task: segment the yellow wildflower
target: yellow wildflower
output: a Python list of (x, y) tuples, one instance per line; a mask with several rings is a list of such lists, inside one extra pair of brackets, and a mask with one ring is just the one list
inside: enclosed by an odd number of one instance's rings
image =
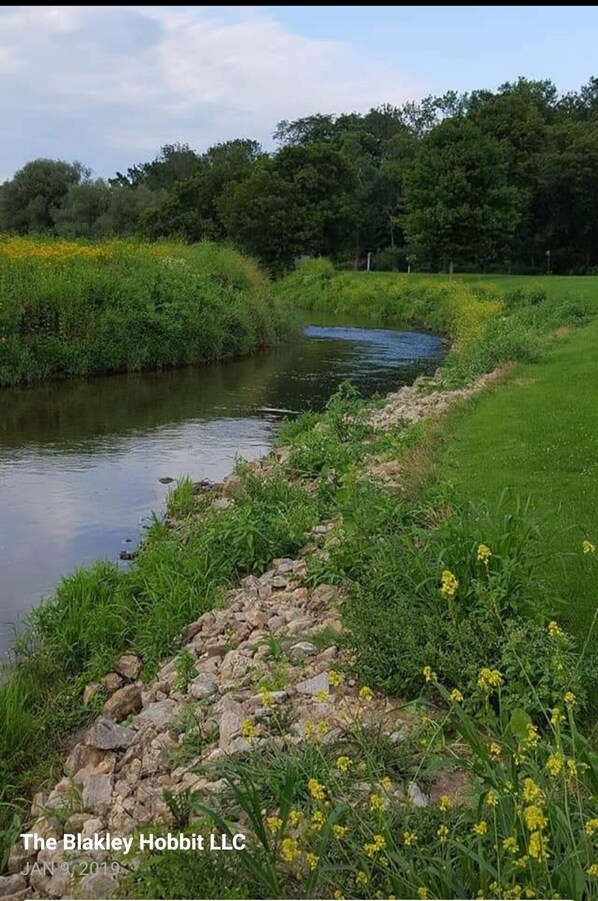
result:
[(332, 826), (332, 831), (334, 835), (338, 840), (342, 840), (346, 835), (348, 831), (348, 827), (336, 824)]
[(267, 818), (266, 823), (267, 828), (270, 833), (273, 834), (277, 833), (283, 824), (281, 819), (276, 816), (271, 816)]
[(594, 554), (596, 551), (596, 546), (590, 541), (586, 539), (582, 543), (582, 549), (583, 553), (587, 555), (590, 554)]
[(418, 839), (418, 835), (414, 833), (406, 830), (403, 834), (403, 842), (406, 847), (409, 847), (417, 843)]
[(241, 729), (241, 734), (244, 738), (249, 739), (253, 739), (258, 737), (260, 733), (260, 728), (249, 720), (247, 719), (243, 721)]
[(598, 818), (592, 818), (586, 822), (585, 829), (588, 836), (598, 835)]
[(554, 707), (551, 712), (551, 719), (550, 721), (552, 725), (557, 726), (561, 725), (564, 721), (565, 718), (564, 715), (559, 707)]
[(515, 862), (515, 867), (519, 869), (524, 869), (529, 864), (529, 859), (527, 855), (523, 855), (522, 857), (518, 858)]
[(327, 691), (323, 689), (321, 689), (316, 692), (315, 697), (319, 700), (323, 702), (327, 701), (329, 697), (329, 695)]
[(308, 791), (311, 797), (317, 800), (324, 800), (326, 797), (326, 789), (318, 780), (314, 778), (310, 778), (308, 782)]
[(489, 746), (489, 754), (492, 759), (496, 761), (500, 758), (502, 754), (502, 750), (501, 746), (497, 743), (493, 741)]
[(442, 824), (437, 831), (437, 835), (441, 842), (445, 842), (448, 837), (450, 830), (446, 824)]
[(367, 874), (362, 870), (357, 872), (355, 879), (356, 883), (361, 886), (365, 886), (369, 883), (369, 878)]
[(529, 803), (533, 801), (541, 795), (541, 788), (530, 778), (524, 779), (522, 794), (524, 800)]
[(309, 737), (313, 734), (314, 730), (314, 725), (310, 720), (306, 720), (304, 724), (305, 732), (308, 737)]
[(515, 885), (510, 889), (508, 889), (504, 897), (510, 899), (514, 899), (517, 901), (522, 897), (523, 890), (520, 885)]
[(574, 706), (576, 702), (576, 697), (574, 693), (568, 690), (563, 697), (565, 704), (570, 707)]
[(437, 681), (437, 675), (435, 671), (428, 665), (423, 668), (423, 674), (427, 683), (433, 681)]
[(444, 794), (439, 798), (439, 809), (444, 812), (448, 810), (453, 806), (453, 801), (448, 795)]
[(281, 856), (285, 862), (290, 863), (294, 861), (300, 854), (300, 849), (298, 841), (292, 838), (284, 838), (281, 843)]
[(428, 890), (426, 886), (420, 886), (418, 889), (418, 898), (421, 899), (427, 899), (428, 897)]
[(594, 863), (594, 864), (590, 865), (587, 870), (587, 873), (590, 878), (598, 878), (598, 864)]
[(368, 857), (373, 858), (381, 851), (385, 849), (386, 845), (384, 837), (379, 834), (375, 834), (372, 842), (364, 844), (363, 848)]
[(539, 830), (531, 833), (528, 844), (528, 852), (529, 856), (541, 862), (546, 860), (547, 856), (546, 843), (546, 839)]
[(318, 810), (314, 812), (311, 818), (311, 825), (314, 830), (320, 831), (323, 826), (325, 822), (325, 816), (323, 812)]
[(464, 699), (462, 694), (459, 689), (455, 688), (450, 692), (449, 698), (451, 702), (456, 703), (462, 703)]
[(555, 637), (560, 637), (564, 635), (562, 628), (558, 625), (556, 621), (551, 621), (548, 625), (547, 629), (550, 636)]
[(373, 701), (373, 693), (371, 689), (367, 686), (362, 686), (359, 691), (359, 698), (363, 701), (367, 703)]
[(478, 836), (482, 836), (486, 834), (488, 830), (488, 826), (486, 820), (481, 820), (472, 827), (474, 834)]
[(297, 828), (302, 818), (302, 814), (298, 811), (294, 809), (290, 809), (288, 816), (288, 821), (290, 828)]
[(459, 583), (455, 575), (449, 570), (443, 570), (441, 577), (441, 585), (440, 590), (442, 594), (448, 597), (454, 597), (457, 591)]
[(502, 845), (505, 851), (512, 854), (516, 854), (518, 851), (518, 844), (516, 838), (513, 836), (509, 836), (503, 840)]
[(537, 746), (540, 736), (537, 726), (532, 724), (528, 724), (526, 732), (526, 737), (523, 744), (528, 749)]
[(383, 776), (379, 781), (380, 787), (385, 791), (389, 791), (392, 786), (392, 780), (387, 776)]
[(332, 687), (337, 687), (341, 685), (343, 680), (342, 674), (336, 671), (332, 670), (328, 672), (328, 676), (329, 682)]
[(308, 865), (310, 870), (315, 870), (318, 864), (319, 860), (319, 856), (312, 852), (308, 852), (306, 855), (306, 861)]
[(337, 901), (344, 901), (345, 897), (339, 889), (335, 890), (333, 894), (333, 898)]
[(487, 792), (485, 802), (488, 806), (495, 807), (498, 805), (499, 801), (498, 793), (493, 789), (491, 789)]
[(379, 812), (384, 810), (385, 806), (382, 796), (376, 793), (372, 793), (369, 798), (369, 806), (371, 810)]
[(533, 886), (527, 884), (524, 888), (525, 897), (530, 899), (535, 897), (537, 893)]
[(261, 698), (262, 705), (266, 708), (270, 708), (273, 703), (273, 699), (272, 695), (270, 691), (266, 689), (262, 689), (259, 693)]
[(563, 755), (560, 753), (556, 753), (551, 755), (550, 755), (546, 763), (546, 768), (550, 775), (554, 777), (558, 776), (562, 770), (564, 761)]
[(486, 691), (491, 691), (492, 689), (501, 685), (503, 681), (502, 674), (497, 670), (492, 670), (485, 667), (480, 671), (478, 679), (478, 686)]
[(342, 773), (346, 773), (352, 765), (352, 760), (347, 756), (339, 756), (336, 761), (335, 767)]
[(479, 544), (477, 551), (477, 560), (488, 566), (489, 559), (492, 555), (490, 548), (484, 544)]
[(547, 824), (547, 819), (541, 807), (537, 805), (530, 805), (524, 809), (523, 813), (524, 819), (529, 830), (542, 830)]
[(569, 779), (573, 779), (577, 777), (578, 773), (577, 762), (573, 759), (570, 758), (566, 760), (567, 775)]
[(317, 726), (317, 731), (319, 736), (322, 737), (326, 735), (329, 729), (329, 723), (325, 720), (321, 720)]

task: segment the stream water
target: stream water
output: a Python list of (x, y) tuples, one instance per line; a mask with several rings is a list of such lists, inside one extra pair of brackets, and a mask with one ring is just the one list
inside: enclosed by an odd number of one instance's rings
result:
[(310, 316), (302, 337), (290, 345), (256, 357), (160, 373), (147, 373), (50, 382), (37, 387), (0, 389), (0, 658), (27, 610), (47, 594), (60, 576), (102, 557), (117, 559), (120, 551), (133, 547), (152, 511), (161, 511), (169, 488), (158, 479), (188, 474), (194, 479), (218, 480), (232, 470), (237, 455), (252, 460), (268, 451), (281, 418), (308, 409), (320, 410), (341, 382), (350, 378), (366, 397), (391, 390), (437, 368), (444, 353), (442, 339), (422, 332), (372, 328), (362, 322)]

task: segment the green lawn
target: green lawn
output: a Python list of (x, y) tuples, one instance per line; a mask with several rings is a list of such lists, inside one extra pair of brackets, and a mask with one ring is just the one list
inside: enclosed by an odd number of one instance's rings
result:
[(559, 580), (561, 594), (568, 602), (563, 617), (580, 637), (584, 640), (598, 604), (598, 583), (595, 566), (580, 553), (582, 539), (588, 538), (598, 545), (598, 320), (558, 343), (542, 363), (517, 367), (506, 383), (487, 393), (453, 418), (442, 467), (455, 486), (458, 499), (497, 502), (506, 486), (524, 497), (530, 497), (535, 511), (549, 515), (545, 530), (554, 553), (549, 566), (549, 576)]

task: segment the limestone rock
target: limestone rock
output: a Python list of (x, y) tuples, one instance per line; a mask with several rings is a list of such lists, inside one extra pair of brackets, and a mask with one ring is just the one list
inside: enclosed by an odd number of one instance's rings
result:
[(303, 681), (296, 684), (296, 691), (302, 694), (307, 694), (316, 695), (316, 693), (322, 691), (329, 692), (329, 678), (327, 672), (322, 672), (309, 679)]
[(84, 773), (82, 780), (82, 791), (83, 803), (86, 809), (105, 814), (109, 811), (114, 780), (112, 775), (99, 773)]
[(134, 738), (134, 732), (127, 728), (117, 725), (114, 721), (104, 717), (99, 717), (88, 731), (84, 740), (86, 745), (94, 748), (106, 750), (117, 749), (124, 749), (128, 748)]
[(197, 699), (202, 699), (210, 697), (214, 695), (218, 692), (218, 684), (215, 678), (210, 673), (204, 672), (198, 675), (190, 684), (189, 689), (191, 696)]
[(136, 717), (135, 723), (136, 729), (150, 725), (154, 726), (157, 730), (161, 730), (165, 728), (175, 715), (180, 706), (173, 700), (169, 698), (151, 704), (147, 707)]
[(124, 654), (118, 661), (115, 668), (118, 673), (125, 678), (134, 681), (138, 679), (143, 665), (142, 662), (136, 654)]
[(411, 781), (408, 785), (408, 799), (410, 800), (414, 807), (420, 808), (427, 807), (429, 803), (428, 797), (421, 790), (415, 782)]
[(83, 695), (83, 703), (86, 707), (90, 704), (93, 699), (102, 688), (102, 684), (98, 682), (92, 682), (87, 685), (84, 690)]
[(0, 898), (4, 898), (27, 889), (27, 884), (24, 877), (18, 874), (13, 874), (15, 875), (0, 876)]
[(106, 689), (109, 694), (113, 693), (122, 686), (123, 680), (120, 674), (114, 672), (110, 672), (101, 680), (103, 685)]
[(130, 714), (140, 712), (142, 704), (141, 691), (135, 684), (129, 684), (119, 689), (108, 699), (104, 705), (103, 710), (104, 715), (118, 721), (122, 720)]
[(77, 888), (77, 897), (81, 899), (107, 899), (112, 897), (116, 890), (118, 882), (115, 874), (100, 872), (94, 873), (89, 873), (82, 877)]
[(297, 643), (290, 648), (289, 655), (290, 659), (295, 661), (304, 659), (307, 657), (317, 654), (317, 648), (313, 643), (306, 641), (302, 641)]

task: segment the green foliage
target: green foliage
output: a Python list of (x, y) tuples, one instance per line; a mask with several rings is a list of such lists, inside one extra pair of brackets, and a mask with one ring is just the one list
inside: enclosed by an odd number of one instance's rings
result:
[(255, 263), (230, 248), (204, 243), (191, 248), (165, 244), (154, 247), (117, 241), (89, 244), (6, 238), (0, 242), (0, 384), (29, 382), (53, 376), (177, 366), (247, 354), (277, 342), (291, 330), (290, 318), (264, 292), (265, 278)]
[(14, 177), (0, 186), (0, 231), (12, 231), (24, 234), (31, 232), (51, 232), (53, 227), (53, 212), (65, 199), (71, 186), (79, 184), (83, 175), (88, 174), (80, 163), (69, 163), (59, 160), (37, 159), (28, 163), (16, 173)]

